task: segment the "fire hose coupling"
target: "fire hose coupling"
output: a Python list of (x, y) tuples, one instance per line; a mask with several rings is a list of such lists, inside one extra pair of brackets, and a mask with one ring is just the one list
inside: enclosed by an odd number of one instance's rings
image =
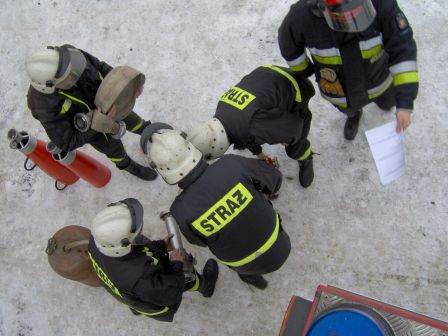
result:
[(194, 266), (196, 262), (195, 258), (184, 249), (180, 232), (178, 225), (176, 221), (169, 211), (165, 211), (160, 214), (160, 218), (165, 222), (167, 232), (169, 235), (173, 235), (171, 239), (171, 243), (174, 249), (179, 250), (186, 260), (183, 264), (183, 269), (185, 277), (187, 281), (195, 279), (195, 275)]
[(76, 155), (76, 151), (72, 151), (68, 152), (62, 150), (56, 146), (53, 142), (49, 142), (46, 147), (47, 151), (51, 153), (54, 160), (59, 162), (63, 164), (64, 165), (70, 165), (75, 159)]
[(77, 130), (83, 133), (88, 131), (90, 129), (92, 121), (92, 117), (90, 115), (83, 113), (77, 113), (74, 118), (74, 125)]
[(9, 145), (11, 149), (16, 149), (20, 151), (24, 154), (27, 155), (31, 153), (35, 149), (37, 144), (37, 140), (35, 137), (31, 136), (26, 132), (24, 131), (20, 131), (20, 132), (15, 129), (10, 129), (7, 134), (7, 136), (10, 141), (10, 145)]

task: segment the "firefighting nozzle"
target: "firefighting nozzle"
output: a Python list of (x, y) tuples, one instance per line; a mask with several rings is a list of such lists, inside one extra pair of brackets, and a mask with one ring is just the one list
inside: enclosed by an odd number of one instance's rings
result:
[(185, 277), (186, 282), (194, 280), (196, 276), (194, 270), (194, 266), (196, 262), (195, 258), (184, 249), (180, 232), (178, 225), (176, 221), (169, 211), (160, 213), (160, 219), (164, 220), (168, 234), (173, 236), (171, 239), (171, 243), (173, 248), (180, 251), (185, 258), (185, 262), (183, 264), (183, 269)]
[(111, 176), (111, 172), (109, 168), (81, 151), (75, 150), (67, 152), (60, 149), (53, 143), (51, 142), (47, 144), (47, 149), (51, 154), (54, 160), (66, 167), (72, 172), (97, 188), (102, 188), (109, 183)]
[(48, 261), (51, 267), (58, 275), (71, 280), (77, 281), (92, 287), (98, 287), (102, 284), (95, 273), (87, 253), (88, 249), (89, 240), (91, 233), (89, 229), (80, 226), (70, 225), (58, 230), (48, 241), (47, 247), (45, 251), (48, 256)]
[[(79, 176), (78, 176), (62, 165), (52, 159), (52, 155), (47, 151), (46, 146), (47, 145), (44, 141), (40, 140), (24, 131), (19, 132), (14, 129), (10, 129), (7, 135), (10, 142), (10, 148), (20, 150), (27, 158), (24, 163), (25, 170), (30, 171), (34, 169), (37, 166), (55, 180), (55, 188), (58, 190), (62, 190), (66, 188), (66, 186), (73, 184), (79, 180)], [(33, 166), (28, 166), (29, 161), (33, 162)]]

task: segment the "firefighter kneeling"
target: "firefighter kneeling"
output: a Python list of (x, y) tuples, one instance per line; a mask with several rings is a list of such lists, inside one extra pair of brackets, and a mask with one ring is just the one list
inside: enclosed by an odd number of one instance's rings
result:
[(158, 130), (150, 132), (144, 129), (141, 142), (143, 151), (147, 152), (148, 141), (152, 142), (149, 153), (154, 167), (166, 182), (171, 185), (177, 184), (182, 189), (169, 210), (177, 222), (183, 234), (190, 243), (201, 246), (208, 246), (210, 250), (221, 262), (236, 271), (242, 280), (260, 289), (266, 288), (267, 282), (261, 275), (278, 270), (288, 258), (290, 251), (290, 238), (282, 228), (280, 216), (277, 214), (267, 196), (277, 193), (281, 186), (282, 178), (280, 171), (263, 160), (246, 158), (235, 155), (225, 155), (210, 165), (204, 160), (202, 153), (182, 136), (179, 132), (172, 130)]
[(196, 272), (194, 279), (186, 279), (183, 270), (184, 258), (179, 251), (175, 250), (168, 254), (172, 249), (170, 242), (171, 236), (167, 236), (164, 240), (152, 241), (141, 234), (143, 223), (143, 209), (141, 204), (135, 199), (130, 198), (110, 205), (98, 214), (93, 221), (92, 236), (89, 243), (88, 254), (96, 273), (101, 280), (103, 287), (117, 299), (129, 306), (132, 312), (137, 315), (142, 315), (162, 321), (171, 322), (181, 302), (183, 291), (198, 291), (205, 297), (212, 297), (218, 275), (218, 266), (215, 260), (210, 259), (206, 262), (202, 276)]

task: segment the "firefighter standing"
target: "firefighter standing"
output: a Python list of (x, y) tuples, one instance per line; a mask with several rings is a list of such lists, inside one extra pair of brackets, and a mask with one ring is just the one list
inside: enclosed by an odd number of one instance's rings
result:
[(119, 169), (123, 169), (144, 180), (154, 180), (157, 176), (156, 172), (148, 167), (144, 167), (129, 158), (120, 139), (126, 130), (140, 135), (146, 125), (150, 124), (150, 121), (145, 121), (132, 111), (123, 121), (126, 129), (122, 126), (118, 128), (117, 134), (103, 133), (91, 129), (86, 132), (79, 131), (75, 126), (75, 116), (80, 113), (87, 113), (96, 108), (94, 104), (95, 96), (102, 80), (113, 68), (106, 63), (101, 61), (84, 51), (69, 45), (64, 45), (60, 47), (49, 47), (45, 50), (31, 55), (26, 62), (26, 70), (31, 80), (31, 84), (28, 92), (28, 106), (34, 118), (40, 121), (52, 142), (63, 151), (68, 152), (89, 143), (96, 149), (106, 155)]
[(287, 155), (298, 162), (300, 166), (299, 177), (300, 184), (304, 187), (311, 185), (314, 177), (312, 153), (310, 143), (307, 138), (309, 133), (312, 115), (308, 107), (308, 102), (315, 93), (313, 86), (307, 78), (294, 79), (294, 74), (291, 70), (277, 66), (267, 65), (257, 68), (245, 77), (236, 85), (223, 94), (219, 101), (214, 119), (200, 125), (192, 130), (189, 135), (189, 140), (208, 158), (214, 159), (223, 155), (232, 143), (236, 149), (243, 149), (247, 148), (261, 159), (267, 158), (262, 151), (261, 144), (285, 144)]
[(198, 291), (205, 297), (212, 297), (218, 275), (218, 266), (215, 260), (209, 259), (205, 265), (202, 276), (195, 272), (195, 278), (187, 282), (183, 272), (184, 258), (178, 250), (172, 251), (170, 255), (167, 253), (171, 250), (170, 235), (163, 240), (151, 241), (141, 234), (143, 223), (143, 207), (136, 199), (129, 198), (122, 201), (111, 204), (94, 218), (92, 228), (92, 236), (89, 243), (88, 255), (95, 271), (105, 289), (121, 302), (129, 306), (132, 312), (137, 315), (142, 315), (162, 321), (171, 322), (181, 303), (183, 291)]
[[(396, 105), (397, 132), (405, 129), (410, 125), (413, 106), (418, 90), (418, 72), (416, 58), (417, 49), (412, 30), (406, 18), (395, 0), (301, 0), (291, 7), (279, 30), (279, 43), (282, 54), (293, 71), (302, 76), (308, 76), (314, 72), (322, 96), (348, 116), (344, 129), (344, 137), (350, 141), (356, 136), (363, 107), (373, 100), (381, 109), (388, 110)], [(311, 63), (306, 53), (307, 48), (314, 61)]]
[(170, 211), (177, 222), (183, 234), (190, 243), (201, 246), (208, 246), (210, 250), (221, 262), (236, 271), (242, 280), (260, 289), (264, 289), (268, 284), (261, 274), (273, 272), (280, 268), (288, 257), (291, 248), (289, 237), (282, 228), (280, 216), (277, 214), (267, 196), (277, 193), (281, 186), (282, 175), (275, 167), (260, 159), (250, 159), (235, 155), (225, 155), (209, 166), (203, 158), (203, 154), (189, 142), (178, 132), (171, 130), (161, 130), (151, 133), (142, 133), (142, 148), (145, 153), (148, 140), (152, 142), (149, 155), (154, 167), (166, 182), (171, 185), (177, 184), (182, 190), (171, 206)]

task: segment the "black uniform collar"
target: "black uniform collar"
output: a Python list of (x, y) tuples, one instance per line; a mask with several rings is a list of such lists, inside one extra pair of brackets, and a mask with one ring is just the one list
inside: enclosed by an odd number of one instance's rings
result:
[(178, 183), (178, 185), (181, 189), (185, 189), (197, 180), (203, 173), (207, 168), (208, 166), (207, 162), (203, 159), (201, 159), (197, 166), (184, 178)]

